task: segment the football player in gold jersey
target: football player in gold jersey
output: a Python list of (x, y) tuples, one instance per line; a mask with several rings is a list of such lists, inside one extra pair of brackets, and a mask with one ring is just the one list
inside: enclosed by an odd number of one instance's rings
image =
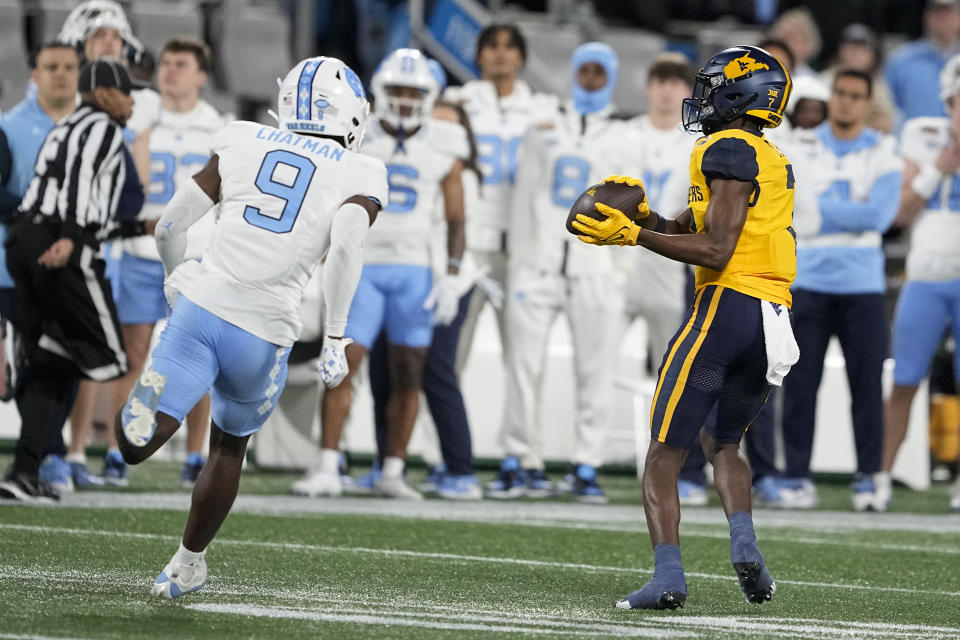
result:
[[(715, 55), (696, 76), (693, 97), (684, 101), (684, 125), (687, 130), (704, 133), (691, 154), (688, 209), (675, 220), (665, 220), (642, 203), (636, 212), (623, 212), (597, 202), (596, 209), (607, 216), (599, 221), (581, 214), (574, 225), (583, 241), (595, 244), (638, 245), (696, 267), (696, 301), (669, 346), (661, 364), (651, 417), (651, 445), (646, 459), (643, 488), (646, 518), (655, 553), (655, 572), (648, 584), (616, 603), (618, 608), (676, 608), (684, 604), (687, 593), (679, 546), (680, 511), (676, 479), (688, 451), (698, 436), (708, 459), (714, 466), (715, 484), (729, 522), (731, 534), (731, 561), (747, 601), (761, 603), (770, 599), (776, 589), (758, 548), (751, 515), (751, 473), (737, 452), (742, 435), (764, 405), (772, 382), (778, 385), (798, 355), (789, 320), (790, 288), (796, 272), (796, 244), (793, 230), (794, 184), (792, 169), (786, 157), (763, 136), (763, 129), (779, 126), (791, 91), (790, 76), (776, 57), (754, 46), (731, 47)], [(715, 404), (719, 410), (715, 426), (702, 427)], [(636, 179), (612, 176), (609, 180), (631, 183)]]

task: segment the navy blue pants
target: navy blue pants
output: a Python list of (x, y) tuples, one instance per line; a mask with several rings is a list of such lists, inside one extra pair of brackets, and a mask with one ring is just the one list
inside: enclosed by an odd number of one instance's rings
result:
[[(461, 298), (457, 315), (449, 326), (434, 326), (432, 341), (427, 353), (423, 378), (423, 390), (436, 427), (442, 455), (448, 473), (462, 475), (473, 474), (472, 442), (466, 410), (455, 366), (457, 347), (461, 330), (473, 291)], [(385, 333), (381, 333), (369, 352), (369, 366), (371, 390), (373, 394), (378, 458), (382, 458), (387, 431), (386, 408), (390, 393), (389, 371), (387, 365), (387, 342)]]
[[(699, 442), (700, 429), (705, 426), (712, 437), (722, 444), (736, 444), (761, 412), (770, 391), (766, 378), (766, 357), (759, 299), (722, 286), (708, 285), (701, 289), (683, 324), (671, 341), (660, 368), (651, 417), (651, 437), (668, 445), (688, 450)], [(717, 418), (712, 424), (708, 420), (715, 409)]]
[(800, 358), (784, 382), (783, 430), (787, 477), (808, 477), (815, 427), (817, 394), (821, 380), (826, 350), (831, 336), (837, 335), (843, 351), (851, 397), (852, 418), (857, 457), (857, 471), (866, 474), (878, 472), (881, 464), (883, 431), (882, 367), (888, 348), (888, 328), (884, 311), (883, 294), (827, 294), (798, 289), (793, 292), (794, 331), (800, 350)]

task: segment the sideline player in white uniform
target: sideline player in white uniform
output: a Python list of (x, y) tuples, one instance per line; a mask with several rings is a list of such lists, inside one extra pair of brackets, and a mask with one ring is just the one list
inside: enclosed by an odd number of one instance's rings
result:
[[(127, 403), (116, 418), (115, 429), (125, 460), (133, 465), (152, 455), (177, 429), (185, 414), (210, 390), (212, 418), (210, 456), (194, 486), (192, 504), (180, 547), (153, 585), (154, 596), (173, 598), (204, 587), (207, 571), (204, 552), (225, 519), (236, 496), (247, 441), (269, 417), (286, 381), (288, 351), (302, 330), (297, 311), (311, 271), (324, 254), (325, 339), (319, 375), (329, 387), (339, 384), (347, 373), (343, 334), (349, 305), (361, 273), (364, 236), (387, 196), (386, 169), (380, 161), (355, 153), (363, 138), (368, 108), (362, 84), (354, 72), (336, 58), (315, 57), (302, 61), (283, 79), (278, 99), (279, 129), (250, 122), (231, 122), (214, 138), (209, 163), (177, 190), (156, 227), (157, 244), (167, 273), (167, 297), (173, 304), (173, 313)], [(220, 202), (220, 216), (202, 261), (185, 260), (187, 229)]]
[[(160, 51), (157, 78), (162, 104), (159, 120), (150, 131), (151, 180), (146, 202), (140, 214), (141, 219), (158, 219), (178, 186), (187, 180), (209, 160), (212, 139), (225, 125), (225, 119), (200, 96), (210, 70), (211, 54), (208, 46), (196, 38), (183, 37), (169, 40)], [(122, 407), (142, 370), (148, 353), (151, 338), (155, 324), (168, 316), (168, 306), (163, 291), (164, 269), (153, 237), (141, 237), (124, 241), (116, 280), (114, 284), (117, 308), (129, 365), (128, 373), (116, 382), (114, 388), (115, 407)], [(209, 396), (205, 396), (187, 417), (187, 459), (180, 478), (186, 486), (192, 485), (204, 463), (202, 451), (209, 418)], [(215, 216), (206, 216), (189, 230), (186, 259), (199, 259), (207, 245), (215, 223)]]
[[(946, 64), (940, 75), (941, 96), (949, 116), (916, 118), (905, 122), (901, 136), (901, 151), (905, 163), (900, 204), (894, 224), (903, 227), (913, 224), (906, 266), (907, 280), (898, 299), (893, 332), (894, 386), (886, 405), (883, 459), (880, 474), (874, 479), (885, 507), (891, 499), (891, 470), (906, 433), (912, 401), (920, 383), (929, 371), (936, 348), (948, 326), (956, 341), (960, 324), (960, 98), (960, 56), (954, 56)], [(960, 478), (953, 488), (950, 505), (953, 510), (960, 510)], [(956, 379), (960, 381), (960, 349), (957, 349), (954, 365)]]
[(567, 317), (573, 341), (577, 396), (574, 437), (568, 486), (579, 501), (606, 502), (597, 480), (596, 469), (603, 461), (614, 370), (609, 364), (615, 360), (620, 335), (616, 332), (623, 303), (620, 288), (609, 285), (618, 276), (612, 252), (595, 252), (567, 232), (562, 223), (579, 194), (608, 174), (630, 174), (628, 160), (633, 151), (626, 122), (614, 119), (610, 102), (618, 75), (618, 59), (611, 46), (593, 41), (577, 47), (572, 56), (573, 97), (547, 118), (532, 125), (523, 140), (512, 207), (505, 320), (512, 347), (506, 352), (507, 391), (501, 441), (506, 454), (499, 476), (486, 487), (489, 498), (548, 497), (554, 489), (543, 470), (541, 405), (546, 349), (552, 323), (562, 311)]
[[(143, 46), (135, 36), (121, 5), (111, 0), (87, 0), (74, 8), (63, 23), (58, 40), (70, 43), (81, 50), (86, 60), (106, 58), (117, 60), (126, 65), (131, 58), (135, 59), (143, 52)], [(113, 405), (112, 392), (114, 385), (84, 380), (80, 385), (70, 417), (71, 439), (67, 460), (70, 464), (74, 481), (79, 487), (104, 484), (124, 486), (128, 483), (126, 466), (111, 434), (107, 438), (108, 450), (106, 454), (102, 480), (93, 476), (86, 468), (85, 448), (93, 428), (98, 395), (108, 397), (105, 406)], [(149, 182), (150, 170), (149, 147), (150, 127), (159, 118), (160, 96), (150, 88), (131, 91), (134, 102), (133, 113), (124, 128), (124, 134), (136, 172), (127, 170), (128, 187), (133, 188), (139, 176), (140, 189)], [(107, 279), (116, 280), (116, 260), (112, 259), (114, 244), (104, 245)]]
[(483, 175), (479, 198), (472, 206), (466, 234), (470, 253), (492, 281), (500, 285), (499, 289), (479, 286), (472, 292), (467, 317), (461, 330), (457, 359), (457, 371), (462, 371), (470, 351), (478, 317), (484, 306), (489, 302), (497, 309), (499, 331), (504, 356), (509, 348), (502, 298), (507, 278), (507, 237), (510, 226), (511, 203), (518, 151), (523, 137), (531, 123), (549, 118), (556, 110), (557, 100), (555, 96), (534, 92), (518, 75), (526, 59), (526, 42), (516, 25), (490, 24), (478, 36), (476, 60), (482, 79), (468, 82), (460, 87), (449, 87), (444, 94), (445, 100), (462, 104), (470, 120), (478, 150), (477, 163)]
[[(666, 53), (658, 56), (652, 61), (647, 77), (648, 113), (631, 121), (639, 138), (636, 144), (640, 176), (647, 191), (647, 198), (653, 208), (672, 219), (687, 208), (690, 154), (697, 138), (684, 131), (680, 125), (682, 101), (691, 94), (694, 71), (682, 54)], [(645, 282), (644, 287), (625, 287), (625, 325), (643, 316), (648, 328), (648, 353), (657, 359), (664, 352), (685, 310), (686, 265), (651, 252), (617, 251), (618, 266), (627, 274), (628, 281)], [(651, 362), (655, 370), (660, 362)]]
[[(386, 163), (390, 196), (377, 224), (366, 237), (363, 272), (349, 314), (345, 336), (354, 342), (347, 349), (350, 377), (355, 374), (381, 331), (386, 329), (391, 390), (387, 411), (387, 431), (382, 472), (373, 489), (384, 496), (419, 500), (423, 497), (403, 480), (404, 456), (417, 416), (424, 363), (434, 323), (448, 324), (455, 317), (462, 292), (456, 278), (465, 247), (462, 174), (462, 160), (469, 152), (465, 131), (460, 125), (429, 118), (440, 89), (425, 56), (415, 49), (399, 49), (386, 57), (371, 80), (377, 107), (362, 152)], [(342, 487), (338, 469), (340, 436), (352, 402), (350, 381), (323, 394), (321, 451), (318, 469), (291, 487), (296, 495), (341, 495)], [(433, 283), (430, 250), (433, 233), (434, 212), (441, 193), (446, 214), (448, 259), (447, 276)]]

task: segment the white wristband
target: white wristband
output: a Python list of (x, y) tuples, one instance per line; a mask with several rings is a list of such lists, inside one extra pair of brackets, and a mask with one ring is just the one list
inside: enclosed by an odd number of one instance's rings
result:
[(934, 165), (925, 165), (920, 171), (912, 180), (910, 185), (916, 194), (925, 200), (929, 199), (933, 196), (943, 179), (943, 176)]

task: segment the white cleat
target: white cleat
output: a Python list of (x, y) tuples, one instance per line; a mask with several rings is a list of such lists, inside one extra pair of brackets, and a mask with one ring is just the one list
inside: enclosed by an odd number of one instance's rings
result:
[(152, 589), (152, 594), (157, 597), (171, 599), (202, 589), (205, 585), (207, 574), (207, 565), (204, 557), (192, 564), (183, 564), (177, 561), (176, 554), (156, 579)]
[(787, 509), (812, 509), (816, 507), (819, 501), (815, 485), (808, 479), (804, 479), (800, 481), (795, 481), (785, 480), (785, 484), (780, 490), (780, 494), (782, 501), (782, 508)]
[(959, 475), (953, 486), (951, 492), (950, 509), (954, 511), (960, 511), (960, 477)]
[(321, 497), (325, 496), (334, 497), (338, 497), (342, 495), (343, 491), (343, 487), (339, 472), (328, 473), (318, 470), (308, 471), (302, 479), (294, 482), (291, 486), (291, 491), (293, 495), (306, 497)]
[(408, 485), (402, 476), (393, 477), (385, 476), (381, 476), (376, 482), (374, 486), (374, 493), (378, 496), (397, 499), (418, 501), (423, 499), (422, 494)]

